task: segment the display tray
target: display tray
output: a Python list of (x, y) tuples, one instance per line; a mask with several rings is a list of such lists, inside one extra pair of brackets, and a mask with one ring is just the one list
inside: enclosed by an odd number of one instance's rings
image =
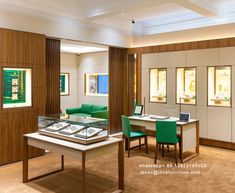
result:
[(99, 128), (95, 128), (99, 130), (99, 132), (95, 134), (98, 134), (92, 137), (83, 137), (77, 134), (69, 134), (61, 133), (61, 131), (56, 131), (58, 132), (51, 131), (44, 129), (39, 129), (38, 132), (40, 134), (61, 139), (68, 141), (69, 141), (82, 144), (89, 144), (98, 142), (108, 139), (107, 130), (102, 130)]

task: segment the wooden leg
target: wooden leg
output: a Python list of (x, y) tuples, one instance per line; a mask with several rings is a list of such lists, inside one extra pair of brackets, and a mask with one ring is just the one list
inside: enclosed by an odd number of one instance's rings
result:
[(164, 157), (164, 144), (162, 144), (162, 157)]
[(64, 170), (64, 155), (61, 155), (61, 170)]
[(158, 143), (156, 142), (155, 155), (155, 159), (154, 163), (156, 164), (158, 151)]
[(27, 183), (28, 181), (28, 151), (29, 153), (28, 141), (27, 137), (24, 136), (23, 139), (23, 183)]
[(130, 155), (130, 140), (131, 139), (127, 138), (128, 142), (128, 158)]
[(146, 135), (145, 138), (145, 142), (146, 150), (146, 154), (148, 154), (148, 139)]
[(169, 152), (170, 152), (169, 145), (167, 145), (168, 151)]
[(197, 121), (196, 124), (196, 153), (199, 154), (199, 133), (200, 127), (199, 129), (200, 125), (199, 127), (199, 121)]
[(160, 152), (161, 150), (161, 145), (158, 144), (158, 148)]
[(178, 165), (177, 154), (177, 144), (174, 144), (175, 156), (176, 165)]
[(86, 157), (85, 152), (82, 152), (82, 192), (85, 193), (86, 191), (86, 180), (85, 177), (86, 179), (85, 172), (85, 167)]
[(119, 188), (120, 190), (124, 190), (124, 145), (122, 140), (120, 143), (119, 141), (118, 154), (118, 180)]
[(139, 138), (139, 148), (141, 151), (141, 138)]

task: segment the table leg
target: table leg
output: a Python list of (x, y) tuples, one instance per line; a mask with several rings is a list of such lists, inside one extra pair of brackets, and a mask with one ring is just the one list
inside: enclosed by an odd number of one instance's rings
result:
[(27, 183), (28, 181), (28, 151), (29, 153), (28, 141), (27, 137), (23, 136), (23, 183)]
[(199, 127), (199, 121), (197, 121), (196, 124), (196, 153), (199, 154), (199, 129), (200, 125)]
[(181, 135), (180, 142), (180, 158), (182, 164), (183, 162), (183, 126), (180, 126), (180, 131)]
[(120, 141), (118, 147), (118, 178), (119, 190), (124, 190), (124, 141)]
[(61, 170), (64, 170), (64, 155), (61, 155)]
[(85, 167), (86, 157), (85, 152), (82, 152), (82, 192), (85, 193), (86, 191), (86, 186), (85, 171)]

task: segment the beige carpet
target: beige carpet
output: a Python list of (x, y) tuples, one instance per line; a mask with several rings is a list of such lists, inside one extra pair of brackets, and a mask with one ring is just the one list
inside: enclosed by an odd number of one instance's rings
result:
[[(197, 157), (187, 162), (182, 166), (190, 168), (170, 168), (169, 165), (174, 166), (174, 151), (166, 152), (164, 159), (160, 155), (157, 165), (153, 165), (154, 149), (154, 141), (150, 140), (150, 152), (147, 156), (143, 150), (136, 149), (131, 151), (130, 158), (125, 155), (125, 192), (128, 193), (210, 193), (235, 193), (235, 152), (231, 151), (203, 146), (200, 146), (200, 156)], [(66, 157), (65, 160), (65, 171), (25, 184), (22, 183), (22, 162), (14, 163), (0, 167), (0, 193), (37, 193), (41, 192), (46, 193), (54, 192), (59, 193), (77, 193), (81, 192), (81, 166), (79, 161)], [(117, 158), (116, 154), (112, 154), (92, 160), (87, 162), (87, 193), (109, 193), (117, 190)], [(30, 160), (30, 177), (46, 172), (51, 171), (59, 167), (60, 160), (60, 156), (52, 153), (36, 158)], [(161, 168), (142, 168), (149, 166), (151, 167), (156, 166), (160, 167), (161, 165), (165, 165)], [(156, 172), (168, 172), (168, 174), (156, 175)], [(140, 174), (144, 172), (148, 174)], [(174, 172), (178, 174), (171, 174)]]

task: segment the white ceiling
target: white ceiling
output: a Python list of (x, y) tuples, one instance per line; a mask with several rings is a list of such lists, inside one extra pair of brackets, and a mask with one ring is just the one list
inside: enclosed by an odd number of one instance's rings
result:
[[(35, 14), (44, 16), (48, 14), (69, 17), (84, 21), (90, 22), (118, 29), (123, 33), (127, 33), (133, 35), (145, 35), (161, 33), (180, 30), (198, 28), (235, 22), (235, 0), (115, 0), (46, 0), (0, 0), (0, 7), (2, 8), (10, 5), (12, 10), (18, 11), (27, 10), (27, 13)], [(135, 19), (135, 24), (132, 24), (132, 19)]]
[(82, 54), (84, 53), (101, 52), (106, 51), (108, 50), (108, 46), (99, 45), (95, 44), (88, 43), (76, 41), (66, 40), (62, 39), (61, 42), (61, 52), (64, 53)]

